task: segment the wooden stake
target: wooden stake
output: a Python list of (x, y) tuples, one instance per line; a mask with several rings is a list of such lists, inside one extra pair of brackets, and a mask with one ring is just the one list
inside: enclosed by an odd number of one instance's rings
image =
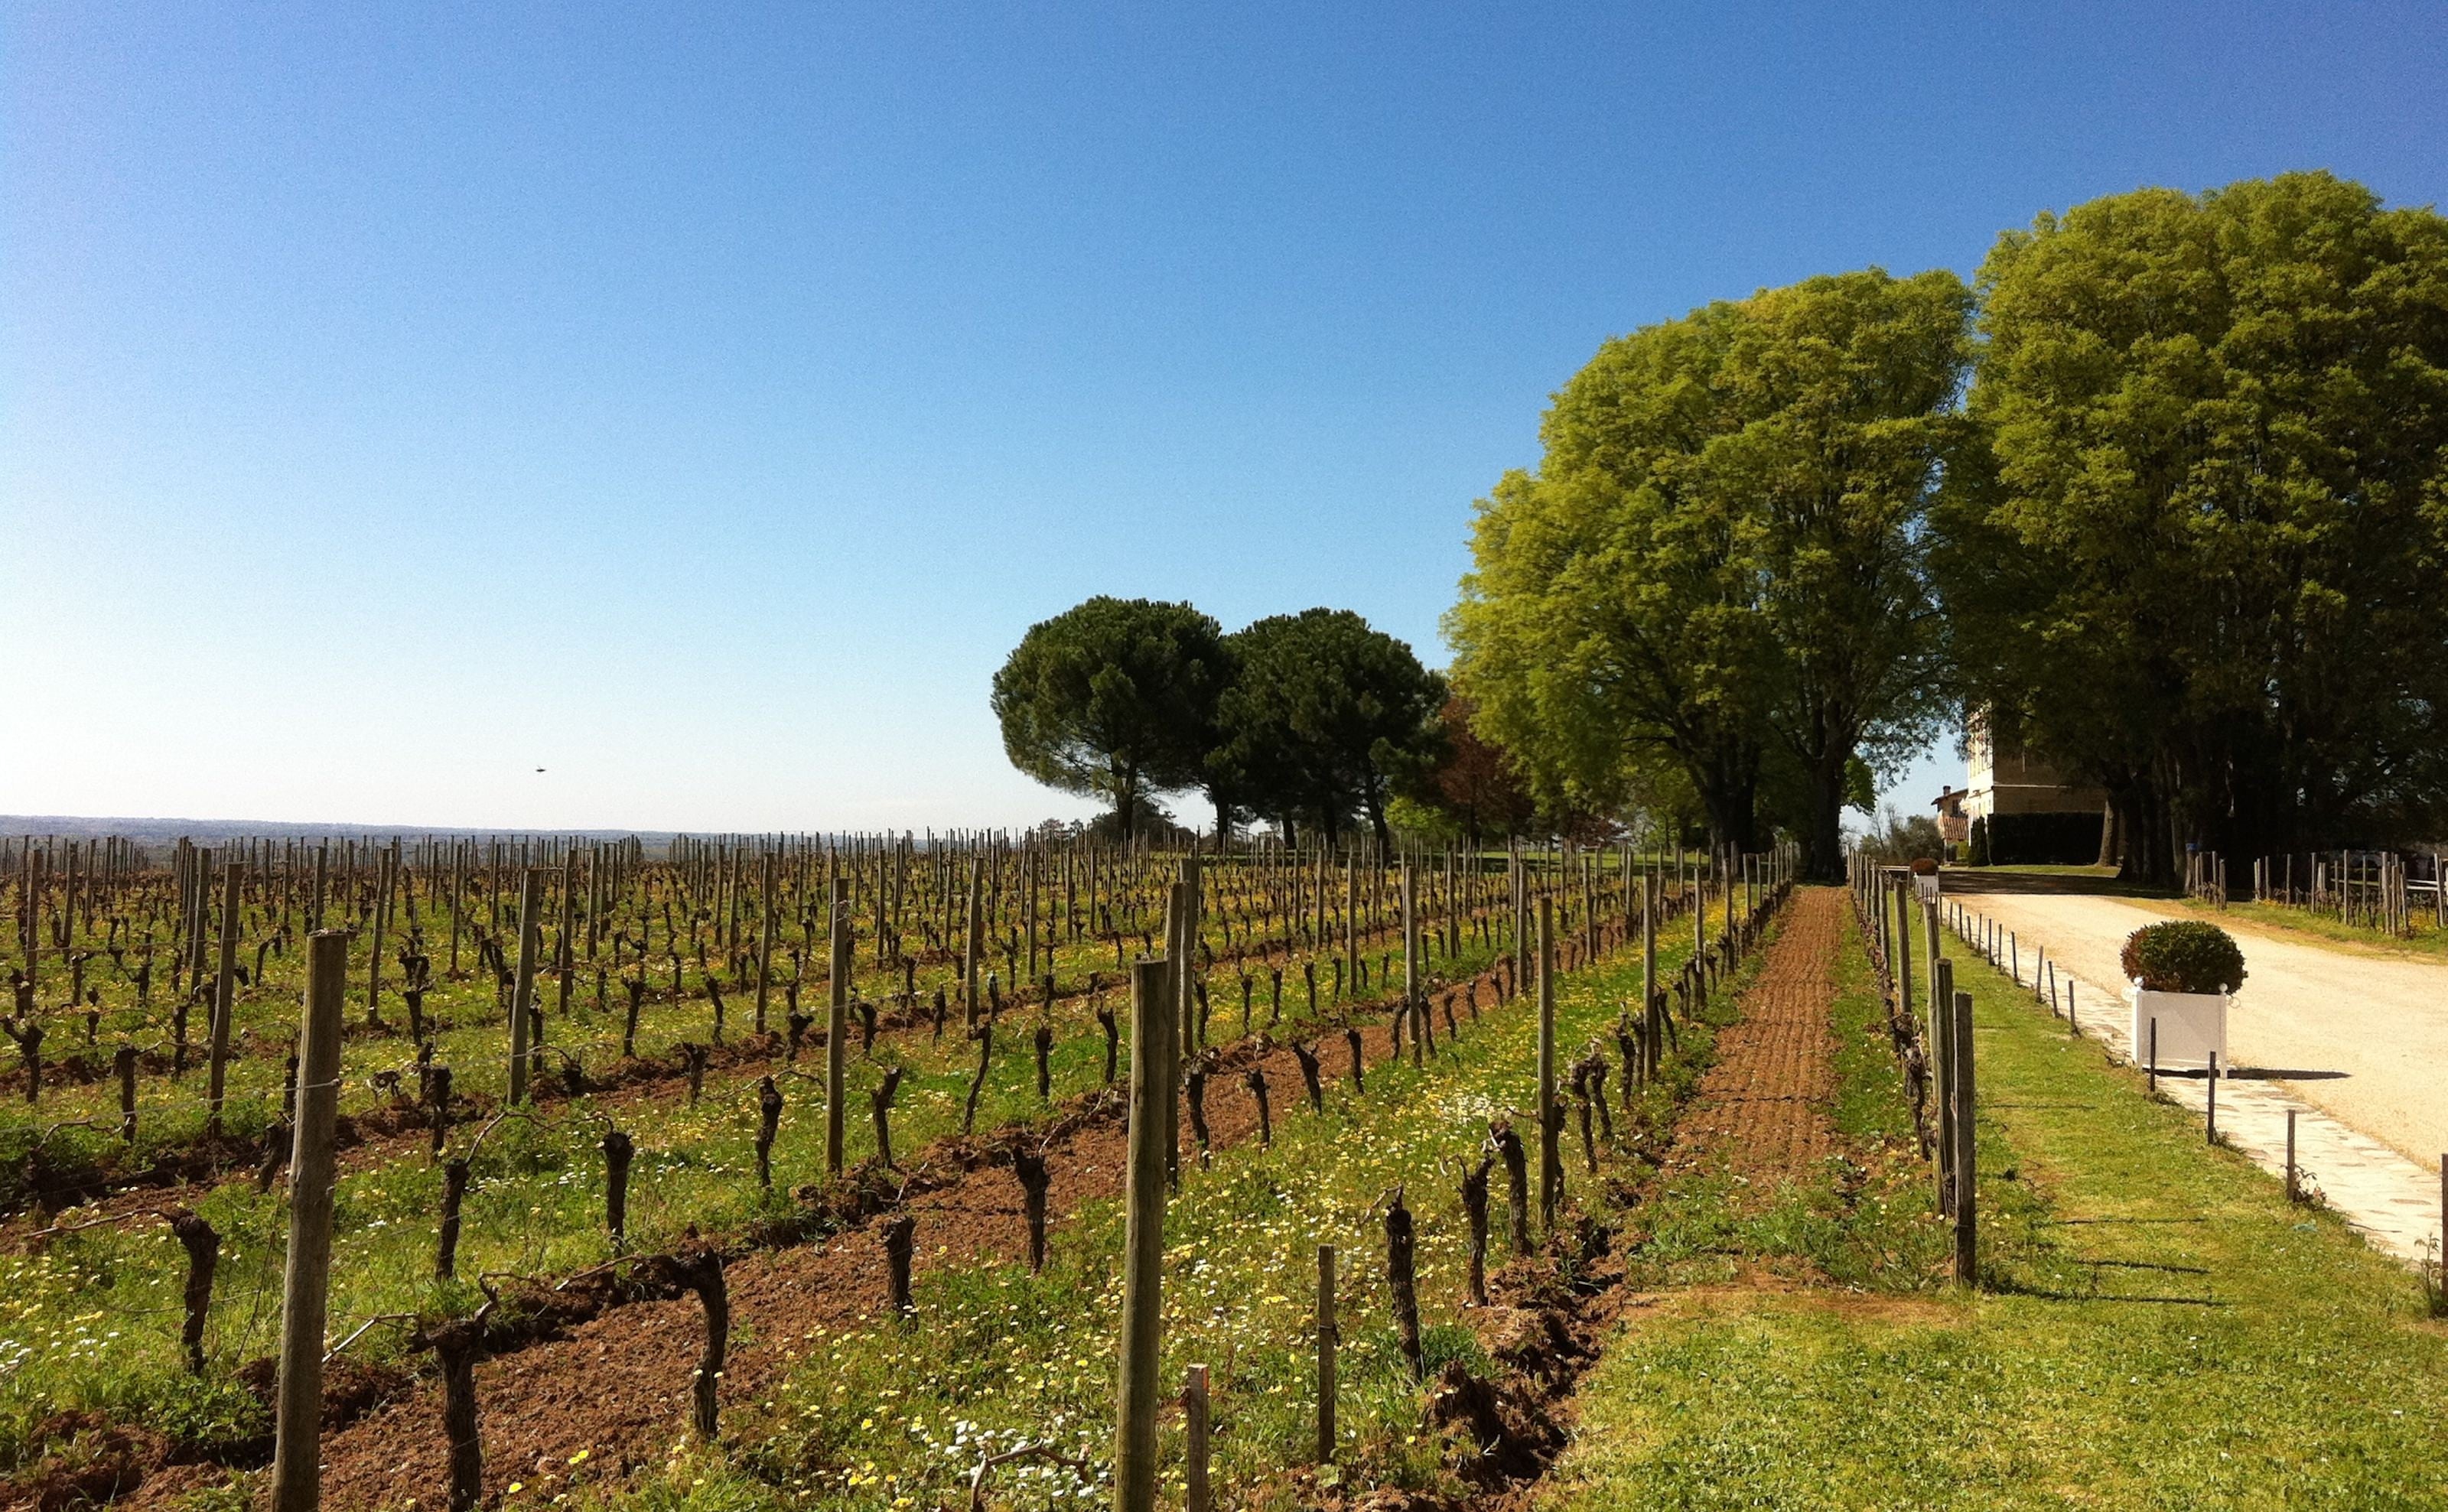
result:
[(1123, 1312), (1120, 1336), (1115, 1481), (1116, 1512), (1154, 1512), (1157, 1484), (1157, 1408), (1161, 1331), (1160, 1297), (1167, 1153), (1163, 1145), (1172, 1089), (1170, 1043), (1173, 1027), (1169, 963), (1160, 958), (1141, 960), (1133, 966), (1133, 1036), (1127, 1165)]
[(1954, 994), (1954, 1019), (1950, 1048), (1955, 1071), (1953, 1091), (1955, 1137), (1954, 1186), (1955, 1196), (1954, 1227), (1956, 1276), (1964, 1285), (1978, 1285), (1975, 1132), (1975, 1067), (1972, 1041), (1973, 999), (1968, 992)]
[(841, 1176), (845, 1162), (844, 1102), (849, 996), (852, 967), (853, 942), (849, 915), (849, 883), (837, 878), (832, 885), (830, 899), (830, 941), (831, 950), (826, 1065), (826, 1159), (829, 1176)]
[(524, 873), (519, 919), (518, 954), (510, 1009), (509, 1059), (507, 1101), (513, 1106), (525, 1102), (527, 1092), (529, 1024), (535, 983), (543, 880), (542, 871), (528, 868)]
[[(300, 1047), (301, 1074), (291, 1182), (291, 1213), (278, 1371), (272, 1506), (275, 1512), (312, 1512), (319, 1503), (320, 1391), (333, 1219), (341, 1024), (346, 986), (348, 935), (335, 929), (312, 936)], [(235, 901), (238, 870), (230, 868), (229, 897)]]
[(1338, 1327), (1336, 1320), (1336, 1253), (1333, 1245), (1322, 1244), (1317, 1247), (1316, 1357), (1317, 1399), (1315, 1459), (1320, 1465), (1333, 1463), (1337, 1445), (1336, 1415)]
[(1186, 1512), (1212, 1512), (1209, 1479), (1211, 1407), (1208, 1367), (1202, 1363), (1189, 1366), (1183, 1400), (1186, 1430), (1185, 1474), (1186, 1485)]
[(1645, 1075), (1653, 1075), (1658, 1062), (1662, 1038), (1661, 1011), (1656, 982), (1656, 911), (1659, 896), (1655, 874), (1645, 870), (1642, 876), (1642, 966), (1643, 1009), (1640, 1024), (1641, 1062)]
[(770, 847), (763, 855), (761, 889), (761, 924), (756, 991), (755, 1003), (755, 1030), (760, 1037), (768, 1031), (768, 1005), (772, 976), (772, 958), (775, 944), (776, 922), (775, 901), (775, 856)]
[(239, 916), (239, 894), (242, 868), (237, 861), (225, 865), (219, 960), (210, 1028), (208, 1096), (208, 1130), (217, 1139), (220, 1133), (225, 1083), (225, 1068), (233, 1017), (235, 962)]
[(1557, 1098), (1555, 1031), (1553, 899), (1543, 895), (1538, 900), (1537, 939), (1539, 956), (1537, 1087), (1540, 1147), (1540, 1197), (1543, 1230), (1552, 1237), (1556, 1230), (1562, 1195), (1562, 1176)]
[(1953, 1213), (1954, 1126), (1953, 1120), (1953, 1062), (1950, 1049), (1953, 1015), (1947, 1010), (1954, 999), (1952, 960), (1943, 956), (1935, 965), (1925, 1053), (1933, 1101), (1932, 1122), (1935, 1139), (1937, 1187), (1941, 1214)]
[(114, 1052), (114, 1068), (118, 1083), (122, 1141), (132, 1145), (138, 1133), (137, 1111), (137, 1078), (139, 1052), (135, 1045), (122, 1045)]

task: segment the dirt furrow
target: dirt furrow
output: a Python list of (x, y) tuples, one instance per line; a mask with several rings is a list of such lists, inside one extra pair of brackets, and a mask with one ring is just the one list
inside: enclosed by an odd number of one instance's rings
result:
[(1769, 947), (1735, 1023), (1717, 1036), (1713, 1062), (1706, 1072), (1667, 1158), (1669, 1168), (1736, 1175), (1764, 1192), (1781, 1181), (1809, 1180), (1839, 1148), (1830, 1117), (1836, 1089), (1830, 1009), (1834, 995), (1833, 967), (1842, 934), (1845, 893), (1834, 887), (1799, 890), (1782, 928)]
[[(619, 1481), (660, 1455), (686, 1433), (691, 1372), (703, 1337), (703, 1311), (695, 1299), (639, 1301), (609, 1309), (558, 1338), (486, 1362), (477, 1371), (488, 1497), (516, 1480), (537, 1488), (563, 1485), (582, 1449), (587, 1479)], [(905, 1213), (915, 1219), (913, 1273), (1026, 1259), (1027, 1233), (1020, 1186), (1007, 1165), (972, 1168), (820, 1243), (756, 1251), (727, 1268), (734, 1341), (720, 1396), (726, 1416), (755, 1405), (789, 1371), (811, 1331), (841, 1328), (889, 1305), (880, 1234), (887, 1217)], [(338, 1509), (433, 1503), (449, 1474), (438, 1388), (429, 1382), (325, 1439), (324, 1503)], [(1208, 1081), (1204, 1107), (1214, 1145), (1226, 1149), (1256, 1136), (1259, 1120), (1245, 1072), (1263, 1069), (1274, 1120), (1310, 1117), (1303, 1078), (1289, 1043), (1231, 1049)], [(1063, 1223), (1086, 1204), (1119, 1193), (1126, 1138), (1117, 1119), (1081, 1120), (1044, 1150), (1050, 1171), (1048, 1248), (1061, 1246)], [(127, 1505), (163, 1507), (220, 1472), (210, 1466), (172, 1466), (148, 1478)], [(1329, 1032), (1316, 1047), (1329, 1094), (1348, 1082), (1348, 1058), (1341, 1032)], [(1361, 1024), (1366, 1065), (1386, 1061), (1390, 1038), (1381, 1006)], [(1186, 1113), (1182, 1132), (1185, 1162), (1197, 1158)], [(1484, 995), (1496, 972), (1476, 979)]]
[[(530, 1349), (481, 1368), (478, 1378), (489, 1496), (517, 1479), (539, 1490), (557, 1489), (571, 1473), (569, 1458), (585, 1450), (588, 1478), (625, 1478), (685, 1436), (692, 1366), (703, 1337), (703, 1312), (695, 1299), (636, 1303), (605, 1312), (564, 1341)], [(879, 1217), (818, 1244), (763, 1252), (733, 1264), (727, 1274), (735, 1340), (720, 1395), (726, 1414), (757, 1404), (791, 1368), (812, 1331), (845, 1327), (889, 1307)], [(400, 1487), (446, 1483), (448, 1468), (437, 1391), (429, 1385), (328, 1441), (323, 1488), (326, 1504), (336, 1508), (377, 1507), (400, 1500)], [(1020, 1186), (1007, 1167), (976, 1169), (894, 1210), (915, 1218), (913, 1276), (942, 1268), (1026, 1261), (1027, 1232)], [(1063, 1243), (1062, 1224), (1086, 1204), (1119, 1194), (1127, 1139), (1118, 1121), (1100, 1119), (1050, 1147), (1049, 1249)], [(1296, 1061), (1289, 1047), (1278, 1047), (1209, 1082), (1204, 1108), (1215, 1146), (1230, 1147), (1256, 1136), (1256, 1102), (1237, 1073), (1253, 1065), (1265, 1071), (1275, 1119), (1310, 1117)], [(1366, 1061), (1374, 1065), (1388, 1054), (1388, 1031), (1374, 1024), (1363, 1031)], [(1331, 1039), (1321, 1056), (1329, 1071), (1344, 1062)], [(1197, 1158), (1184, 1119), (1184, 1159)]]

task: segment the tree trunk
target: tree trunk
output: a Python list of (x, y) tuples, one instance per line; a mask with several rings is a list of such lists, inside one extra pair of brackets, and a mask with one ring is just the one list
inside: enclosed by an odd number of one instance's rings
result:
[(1807, 837), (1807, 875), (1809, 880), (1826, 883), (1842, 882), (1846, 872), (1841, 822), (1846, 794), (1846, 773), (1850, 760), (1850, 752), (1830, 758), (1825, 757), (1810, 766), (1807, 775), (1809, 809)]
[(1702, 801), (1713, 850), (1731, 846), (1741, 852), (1756, 851), (1757, 756), (1728, 758), (1712, 762), (1688, 761), (1686, 767)]
[(2117, 805), (2124, 840), (2120, 880), (2171, 888), (2176, 883), (2174, 815), (2162, 782), (2156, 773), (2138, 774), (2123, 790)]

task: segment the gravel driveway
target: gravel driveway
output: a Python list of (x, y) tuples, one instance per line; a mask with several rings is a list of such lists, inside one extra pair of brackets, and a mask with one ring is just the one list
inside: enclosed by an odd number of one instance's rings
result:
[[(2248, 975), (2229, 1018), (2229, 1042), (2238, 1075), (2261, 1074), (2285, 1082), (2293, 1094), (2433, 1171), (2448, 1145), (2448, 967), (2343, 945), (2312, 944), (2232, 921), (2222, 921), (2244, 949)], [(2122, 989), (2118, 952), (2130, 931), (2155, 919), (2200, 916), (2153, 900), (2078, 893), (2065, 889), (2074, 880), (1949, 871), (1944, 890), (2017, 932), (2027, 963), (2034, 944), (2044, 946), (2063, 969), (2104, 990)]]

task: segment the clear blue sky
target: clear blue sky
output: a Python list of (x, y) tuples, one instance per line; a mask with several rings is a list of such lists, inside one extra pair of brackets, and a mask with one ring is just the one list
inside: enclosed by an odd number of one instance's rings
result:
[[(2000, 229), (2099, 193), (2327, 166), (2406, 204), (2439, 201), (2448, 173), (2448, 26), (2438, 6), (1856, 8), (1033, 7), (187, 6), (10, 6), (0, 25), (0, 811), (449, 824), (769, 829), (1010, 823), (1085, 811), (1008, 770), (985, 702), (988, 677), (1026, 624), (1096, 591), (1192, 599), (1228, 624), (1320, 603), (1356, 608), (1439, 661), (1472, 503), (1508, 467), (1533, 465), (1544, 399), (1610, 334), (1823, 270), (1975, 266)], [(1960, 770), (1948, 760), (1902, 778), (1915, 805)]]

